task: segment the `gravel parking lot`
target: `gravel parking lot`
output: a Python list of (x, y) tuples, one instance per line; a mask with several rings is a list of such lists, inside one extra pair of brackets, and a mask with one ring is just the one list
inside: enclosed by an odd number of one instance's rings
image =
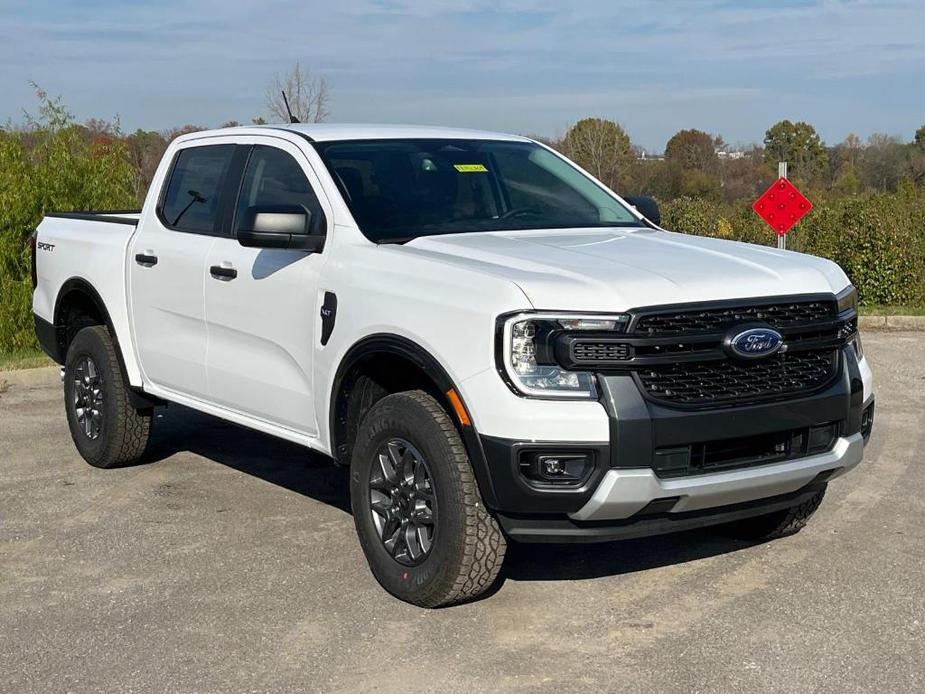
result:
[(706, 531), (598, 546), (512, 546), (498, 591), (481, 602), (437, 611), (424, 611), (394, 600), (374, 583), (355, 538), (342, 475), (302, 449), (179, 407), (160, 411), (149, 465), (103, 472), (81, 461), (68, 436), (55, 368), (0, 374), (0, 691), (23, 692), (536, 691), (707, 691), (921, 692), (925, 681), (925, 333), (869, 333), (864, 338), (878, 387), (877, 422), (864, 464), (833, 485), (817, 516), (799, 536), (759, 545), (723, 540)]

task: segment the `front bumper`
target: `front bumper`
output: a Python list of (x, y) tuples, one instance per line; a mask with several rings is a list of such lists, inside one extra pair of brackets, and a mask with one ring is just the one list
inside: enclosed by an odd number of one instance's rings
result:
[[(533, 541), (593, 541), (642, 536), (709, 525), (765, 513), (797, 503), (861, 461), (870, 423), (865, 424), (865, 413), (872, 418), (873, 396), (852, 348), (842, 349), (839, 378), (823, 391), (798, 399), (722, 409), (678, 410), (647, 401), (628, 377), (601, 377), (602, 398), (610, 423), (609, 442), (553, 441), (518, 441), (482, 436), (480, 441), (484, 464), (480, 483), (486, 503), (496, 512), (505, 531), (514, 539)], [(658, 452), (741, 437), (773, 437), (778, 432), (803, 432), (827, 423), (837, 427), (830, 447), (778, 459), (744, 461), (733, 466), (668, 473), (659, 467)], [(518, 467), (525, 451), (569, 451), (586, 450), (595, 460), (594, 470), (578, 487), (539, 489), (523, 480)]]
[(825, 474), (826, 481), (846, 472), (862, 461), (864, 442), (861, 433), (839, 438), (830, 452), (792, 461), (700, 475), (661, 480), (652, 469), (612, 469), (607, 471), (588, 502), (577, 511), (569, 514), (573, 520), (586, 521), (625, 519), (635, 514), (654, 502), (664, 501), (663, 510), (671, 514), (737, 504), (758, 499), (783, 495), (798, 491)]

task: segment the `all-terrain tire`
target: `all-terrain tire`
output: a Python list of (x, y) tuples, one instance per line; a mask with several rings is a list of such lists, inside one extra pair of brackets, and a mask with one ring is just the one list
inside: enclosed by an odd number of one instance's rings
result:
[[(374, 576), (385, 589), (397, 598), (416, 605), (433, 608), (475, 599), (491, 587), (500, 571), (506, 549), (505, 539), (495, 519), (484, 506), (465, 447), (453, 422), (438, 402), (422, 390), (391, 394), (378, 401), (365, 416), (359, 428), (352, 455), (350, 490), (353, 513), (360, 542)], [(386, 548), (375, 523), (371, 506), (370, 475), (384, 445), (395, 440), (408, 441), (427, 461), (431, 486), (436, 502), (436, 518), (430, 550), (418, 564), (410, 566), (400, 563)]]
[(801, 530), (818, 508), (824, 497), (826, 489), (824, 487), (805, 502), (787, 509), (760, 516), (750, 518), (720, 526), (720, 530), (727, 535), (739, 539), (753, 541), (773, 540), (795, 534)]
[[(112, 468), (137, 462), (144, 452), (149, 438), (152, 417), (150, 411), (139, 411), (132, 407), (129, 393), (112, 338), (106, 326), (91, 326), (80, 330), (70, 344), (65, 361), (64, 384), (65, 407), (71, 436), (81, 456), (91, 465), (101, 468)], [(87, 431), (86, 418), (83, 423), (79, 420), (77, 400), (80, 380), (89, 383), (88, 364), (92, 364), (93, 391), (99, 390), (98, 411), (101, 416), (94, 421), (92, 435)], [(81, 390), (87, 394), (87, 387)]]

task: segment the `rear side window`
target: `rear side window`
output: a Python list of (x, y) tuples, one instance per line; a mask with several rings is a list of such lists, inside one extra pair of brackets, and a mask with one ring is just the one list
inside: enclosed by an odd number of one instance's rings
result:
[(315, 218), (320, 218), (322, 213), (317, 199), (302, 169), (296, 160), (286, 152), (273, 147), (259, 145), (254, 147), (247, 164), (238, 200), (235, 227), (237, 231), (248, 207), (300, 206), (310, 211)]
[(213, 233), (219, 212), (220, 196), (235, 148), (235, 145), (215, 145), (188, 148), (180, 151), (176, 158), (164, 196), (161, 211), (162, 221), (168, 226), (177, 230), (201, 233)]

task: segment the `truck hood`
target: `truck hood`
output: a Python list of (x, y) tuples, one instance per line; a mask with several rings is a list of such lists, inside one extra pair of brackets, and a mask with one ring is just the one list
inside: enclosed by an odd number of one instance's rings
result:
[(702, 301), (797, 294), (839, 292), (849, 281), (838, 265), (822, 258), (755, 245), (643, 228), (590, 228), (586, 229), (485, 232), (422, 237), (405, 244), (407, 251), (499, 276), (517, 284), (535, 308), (545, 310), (620, 311), (636, 307)]

